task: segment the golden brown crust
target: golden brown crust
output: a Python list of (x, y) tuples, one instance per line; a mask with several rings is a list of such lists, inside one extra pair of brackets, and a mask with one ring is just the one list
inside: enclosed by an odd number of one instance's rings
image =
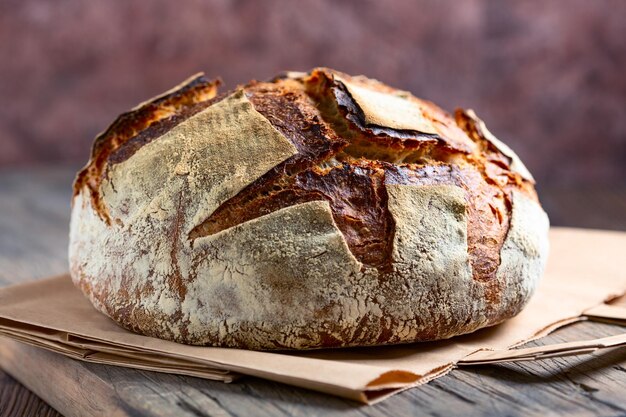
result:
[[(134, 272), (123, 268), (120, 289), (102, 285), (95, 290), (86, 278), (91, 274), (77, 264), (71, 269), (76, 281), (99, 308), (129, 329), (190, 343), (259, 348), (303, 348), (394, 343), (442, 338), (494, 324), (517, 313), (531, 292), (525, 290), (524, 297), (513, 297), (502, 268), (524, 275), (519, 254), (528, 249), (509, 242), (514, 202), (539, 219), (528, 201), (539, 207), (532, 179), (515, 155), (492, 136), (473, 112), (457, 111), (454, 118), (432, 103), (366, 78), (320, 68), (307, 73), (286, 73), (267, 82), (252, 82), (234, 93), (216, 97), (217, 82), (196, 79), (119, 117), (94, 143), (92, 157), (75, 182), (75, 195), (80, 195), (83, 207), (72, 217), (83, 218), (91, 209), (109, 226), (113, 220), (128, 236), (115, 235), (115, 239), (136, 239), (133, 230), (153, 230), (168, 240), (159, 244), (171, 265), (149, 269), (151, 277), (162, 267), (174, 271), (162, 276), (174, 304), (171, 314), (153, 313), (143, 305), (112, 306), (112, 300), (137, 298), (163, 290), (150, 280), (143, 288), (129, 294)], [(249, 228), (267, 232), (268, 243), (280, 233), (273, 222), (282, 216), (288, 221), (301, 212), (310, 216), (333, 217), (318, 245), (323, 250), (311, 258), (330, 256), (325, 268), (346, 264), (344, 281), (357, 289), (337, 288), (336, 300), (322, 303), (288, 322), (234, 320), (230, 334), (194, 326), (193, 310), (184, 312), (197, 277), (214, 274), (227, 261), (226, 271), (246, 280), (248, 264), (240, 260), (241, 254), (228, 259), (226, 234), (252, 248)], [(276, 131), (263, 130), (282, 155), (255, 176), (248, 172), (253, 165), (245, 159), (227, 175), (237, 179), (237, 189), (225, 182), (210, 186), (225, 168), (208, 165), (193, 152), (210, 152), (210, 148), (191, 148), (182, 138), (189, 121), (229, 99), (251, 117), (249, 106)], [(128, 182), (138, 154), (144, 162), (147, 148), (154, 159), (166, 149), (176, 154), (161, 176), (176, 186), (157, 197), (142, 191), (130, 202), (114, 181)], [(291, 277), (264, 254), (263, 246), (254, 250), (255, 265), (268, 261), (267, 269), (255, 271), (256, 277), (266, 279), (278, 274), (283, 281), (272, 281), (269, 296), (294, 298), (286, 284)], [(465, 297), (478, 298), (473, 307), (440, 307), (444, 319), (418, 305), (397, 310), (378, 300), (374, 291), (393, 305), (430, 291), (424, 301), (457, 303)], [(432, 272), (424, 259), (439, 259), (442, 251), (457, 254), (457, 270)], [(242, 292), (204, 280), (200, 292), (213, 288), (235, 302)], [(224, 305), (207, 314), (204, 320), (246, 313)], [(519, 286), (538, 277), (544, 254), (539, 252), (527, 278), (522, 276)], [(411, 254), (401, 247), (416, 238), (411, 233), (421, 234), (431, 244), (414, 243), (420, 252)], [(346, 304), (361, 296), (367, 312), (358, 309), (359, 324), (353, 323), (354, 308)], [(317, 248), (286, 232), (298, 250), (316, 252)], [(296, 332), (280, 341), (271, 340), (281, 326), (293, 326)], [(208, 183), (179, 181), (201, 170)], [(302, 282), (323, 276), (308, 269), (300, 271)], [(440, 220), (427, 218), (430, 211), (460, 210), (457, 214), (443, 213)], [(206, 186), (212, 203), (208, 209), (198, 193)], [(73, 245), (77, 248), (93, 245), (81, 236)], [(298, 253), (288, 252), (293, 257), (281, 265), (298, 264)], [(315, 329), (303, 319), (310, 314), (317, 320)], [(163, 323), (182, 323), (175, 330), (162, 328)], [(94, 234), (119, 233), (96, 226)], [(451, 247), (438, 241), (443, 235), (455, 244)], [(402, 213), (412, 207), (424, 213)], [(429, 325), (430, 318), (441, 321), (436, 327)], [(503, 260), (504, 252), (518, 258)], [(240, 140), (257, 141), (253, 134)], [(215, 194), (220, 187), (226, 187), (227, 193)], [(269, 281), (254, 291), (267, 290)], [(336, 235), (340, 234), (343, 243), (337, 246)], [(463, 228), (461, 235), (448, 227)], [(447, 291), (445, 285), (458, 286)]]

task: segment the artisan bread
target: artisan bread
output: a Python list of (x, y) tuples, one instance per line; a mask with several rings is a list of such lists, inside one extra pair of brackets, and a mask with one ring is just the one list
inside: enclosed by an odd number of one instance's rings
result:
[(538, 201), (531, 174), (513, 151), (491, 134), (473, 111), (457, 110), (453, 117), (432, 103), (364, 77), (319, 68), (307, 73), (286, 72), (267, 82), (254, 81), (218, 96), (218, 83), (200, 75), (118, 117), (110, 127), (96, 138), (88, 163), (75, 180), (70, 232), (69, 262), (73, 281), (98, 309), (125, 328), (146, 335), (188, 344), (258, 349), (303, 349), (392, 344), (443, 339), (495, 325), (519, 313), (535, 289), (546, 262), (548, 219)]

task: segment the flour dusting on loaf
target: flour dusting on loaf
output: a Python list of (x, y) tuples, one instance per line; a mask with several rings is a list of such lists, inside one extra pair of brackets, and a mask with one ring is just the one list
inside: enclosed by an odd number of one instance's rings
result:
[(528, 301), (543, 271), (547, 254), (548, 220), (537, 199), (532, 177), (514, 152), (492, 135), (472, 111), (457, 111), (454, 118), (433, 104), (363, 76), (353, 77), (323, 67), (307, 72), (287, 72), (267, 82), (255, 81), (218, 96), (217, 83), (197, 75), (171, 90), (132, 109), (96, 139), (89, 162), (76, 178), (70, 229), (70, 269), (73, 280), (98, 309), (124, 327), (143, 334), (189, 344), (260, 349), (302, 349), (406, 343), (447, 338), (501, 322), (517, 314)]

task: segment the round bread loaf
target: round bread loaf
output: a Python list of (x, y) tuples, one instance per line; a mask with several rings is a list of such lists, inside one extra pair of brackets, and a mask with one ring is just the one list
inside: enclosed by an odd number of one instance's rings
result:
[(407, 343), (447, 338), (496, 324), (519, 313), (529, 299), (543, 271), (547, 253), (548, 219), (537, 200), (532, 176), (512, 150), (493, 136), (472, 110), (457, 110), (453, 118), (434, 104), (370, 79), (321, 68), (305, 73), (287, 72), (267, 82), (254, 82), (217, 96), (218, 81), (209, 81), (200, 75), (118, 117), (94, 142), (90, 160), (75, 178), (69, 256), (72, 279), (96, 308), (127, 329), (147, 335), (189, 344), (261, 349), (302, 349)]

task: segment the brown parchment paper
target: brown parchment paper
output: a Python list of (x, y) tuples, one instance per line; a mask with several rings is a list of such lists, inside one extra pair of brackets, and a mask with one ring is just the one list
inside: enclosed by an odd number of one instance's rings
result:
[(442, 341), (395, 346), (295, 352), (264, 352), (219, 348), (188, 346), (128, 332), (94, 309), (74, 286), (67, 275), (36, 282), (0, 289), (0, 335), (86, 361), (188, 375), (230, 382), (240, 374), (252, 375), (369, 403), (378, 401), (404, 389), (425, 383), (446, 373), (455, 366), (516, 360), (530, 360), (559, 355), (589, 353), (599, 348), (626, 345), (626, 335), (588, 341), (575, 341), (565, 344), (509, 350), (509, 348), (545, 335), (559, 326), (589, 317), (619, 320), (626, 319), (626, 302), (603, 303), (617, 298), (626, 291), (626, 279), (623, 257), (626, 252), (626, 233), (558, 229), (551, 231), (551, 255), (546, 274), (535, 296), (520, 315), (500, 325), (471, 334)]

